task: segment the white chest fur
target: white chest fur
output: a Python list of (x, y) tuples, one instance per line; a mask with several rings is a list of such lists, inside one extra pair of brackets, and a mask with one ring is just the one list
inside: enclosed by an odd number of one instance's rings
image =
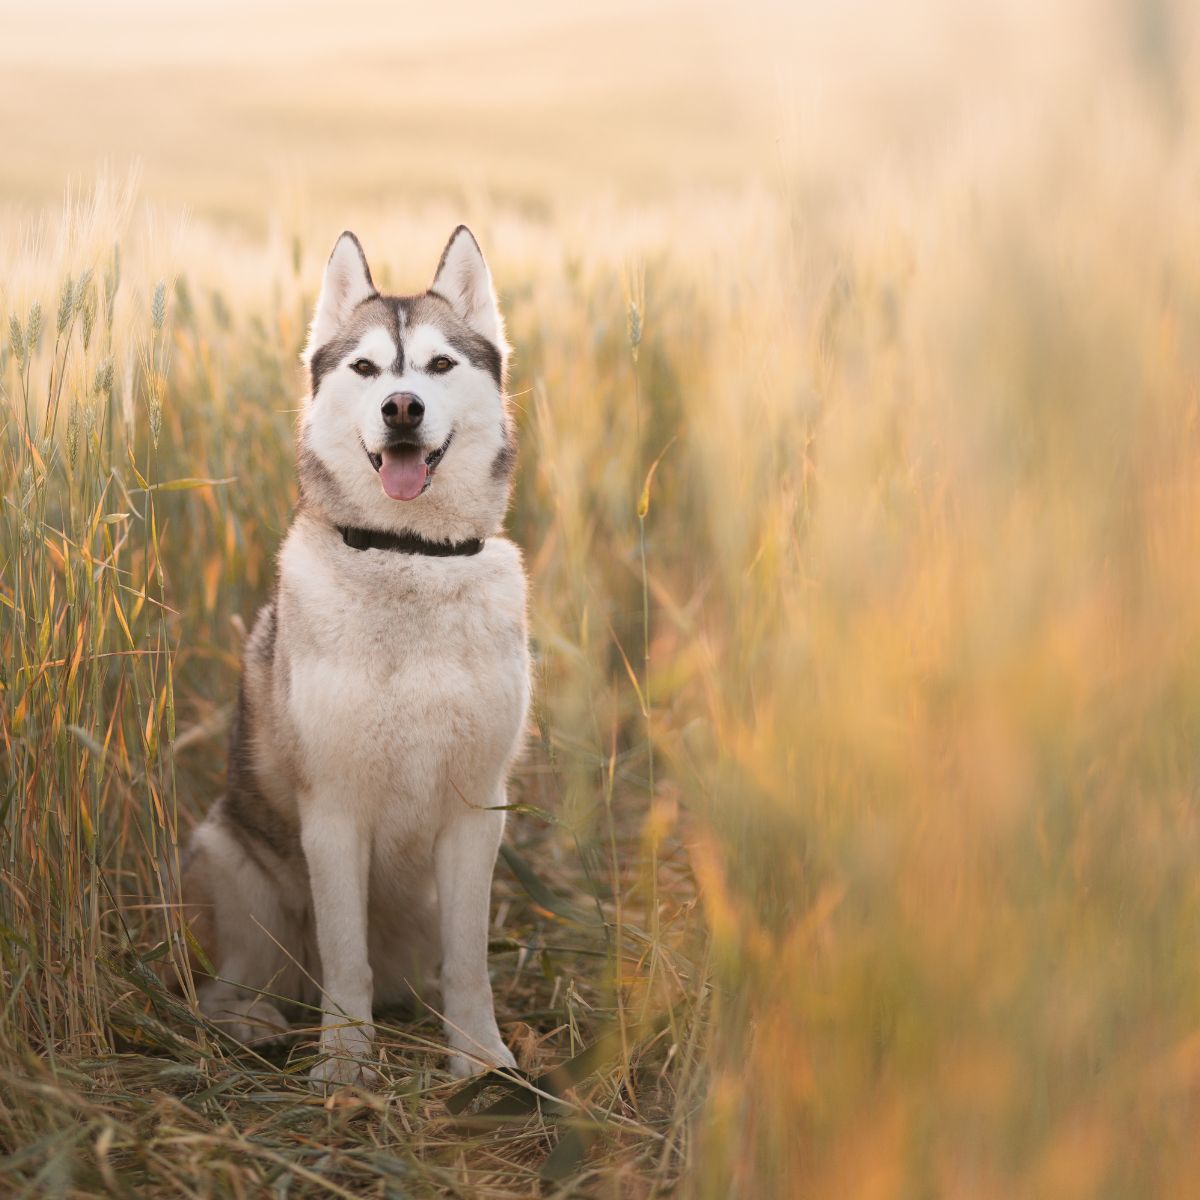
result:
[(298, 524), (286, 542), (281, 559), (279, 620), (287, 632), (287, 662), (279, 664), (301, 772), (316, 793), (333, 792), (341, 804), (355, 807), (378, 833), (435, 832), (447, 804), (489, 805), (516, 746), (524, 719), (529, 690), (524, 578), (518, 549), (505, 539), (491, 538), (477, 556), (436, 558), (380, 550), (352, 551), (327, 530)]

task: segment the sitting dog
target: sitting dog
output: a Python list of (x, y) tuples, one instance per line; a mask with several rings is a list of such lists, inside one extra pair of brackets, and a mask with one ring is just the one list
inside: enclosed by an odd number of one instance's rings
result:
[(300, 502), (279, 555), (277, 590), (258, 615), (247, 643), (225, 794), (192, 834), (182, 881), (184, 910), (198, 944), (215, 970), (197, 989), (201, 1010), (240, 1041), (253, 1042), (288, 1030), (276, 999), (321, 1006), (321, 1059), (310, 1074), (315, 1086), (372, 1083), (373, 1007), (412, 998), (430, 969), (440, 966), (441, 1005), (454, 1076), (515, 1064), (496, 1027), (487, 960), (491, 878), (504, 826), (506, 776), (522, 737), (529, 698), (525, 579), (520, 551), (500, 534), (516, 452), (504, 388), (508, 348), (489, 269), (470, 230), (459, 226), (447, 244), (428, 292), (408, 297), (377, 291), (362, 248), (350, 232), (339, 237), (327, 265), (305, 356), (312, 384), (297, 429)]

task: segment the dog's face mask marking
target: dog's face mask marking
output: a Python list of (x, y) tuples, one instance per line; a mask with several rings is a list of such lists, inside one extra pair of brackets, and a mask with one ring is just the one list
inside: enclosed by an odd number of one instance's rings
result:
[(315, 454), (340, 490), (375, 520), (394, 525), (398, 509), (409, 509), (405, 524), (420, 510), (428, 517), (440, 503), (463, 515), (476, 508), (482, 517), (507, 499), (507, 478), (490, 469), (498, 461), (507, 462), (508, 422), (502, 393), (506, 345), (490, 274), (472, 233), (460, 226), (449, 241), (429, 291), (410, 297), (382, 296), (375, 287), (362, 248), (351, 233), (340, 236), (327, 266), (306, 352), (313, 387), (302, 430), (302, 447)]

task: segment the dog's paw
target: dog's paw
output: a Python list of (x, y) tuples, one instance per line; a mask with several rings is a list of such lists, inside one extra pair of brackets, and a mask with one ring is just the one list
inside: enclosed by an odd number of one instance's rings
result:
[(452, 1076), (457, 1079), (464, 1079), (491, 1069), (515, 1069), (517, 1065), (514, 1056), (506, 1046), (498, 1040), (485, 1048), (473, 1046), (463, 1049), (452, 1050), (449, 1061), (449, 1069)]
[(211, 1015), (212, 1022), (230, 1037), (246, 1046), (261, 1047), (280, 1042), (290, 1035), (289, 1022), (275, 1006), (265, 1001), (257, 1000), (252, 1003), (233, 1003)]
[(310, 1070), (308, 1078), (310, 1086), (316, 1091), (321, 1092), (341, 1087), (356, 1087), (369, 1090), (377, 1088), (380, 1082), (378, 1073), (373, 1069), (361, 1063), (342, 1058), (329, 1057), (319, 1062)]
[(321, 1035), (320, 1052), (326, 1056), (309, 1071), (309, 1084), (317, 1091), (346, 1086), (373, 1088), (379, 1085), (379, 1075), (367, 1062), (373, 1051), (371, 1033), (363, 1026), (350, 1026), (326, 1029)]

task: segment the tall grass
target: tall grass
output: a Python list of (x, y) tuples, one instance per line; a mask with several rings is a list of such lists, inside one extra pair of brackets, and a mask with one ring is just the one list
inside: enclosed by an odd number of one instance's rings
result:
[[(294, 499), (291, 426), (303, 383), (298, 357), (326, 246), (291, 241), (285, 254), (259, 252), (251, 267), (270, 299), (247, 306), (246, 265), (232, 288), (182, 235), (187, 266), (170, 279), (172, 253), (154, 253), (157, 229), (128, 222), (129, 198), (104, 185), (12, 254), (10, 279), (34, 281), (6, 312), (4, 469), (5, 745), (2, 1067), (12, 1098), (0, 1107), (9, 1182), (69, 1190), (130, 1187), (150, 1195), (289, 1185), (298, 1195), (327, 1186), (377, 1190), (391, 1177), (409, 1189), (461, 1188), (520, 1195), (538, 1178), (594, 1176), (607, 1158), (669, 1183), (689, 1155), (679, 1081), (697, 1072), (697, 1031), (704, 1004), (702, 941), (692, 915), (682, 848), (675, 838), (664, 858), (677, 928), (663, 932), (640, 866), (649, 756), (640, 705), (616, 647), (647, 627), (636, 577), (617, 556), (598, 578), (587, 560), (636, 530), (637, 471), (604, 482), (598, 501), (612, 507), (597, 529), (553, 520), (553, 468), (532, 446), (514, 529), (548, 576), (567, 570), (561, 603), (539, 610), (542, 689), (532, 747), (513, 791), (518, 811), (497, 890), (496, 991), (506, 1032), (538, 1087), (509, 1098), (518, 1122), (494, 1136), (497, 1115), (452, 1113), (436, 1012), (382, 1026), (392, 1065), (386, 1104), (366, 1105), (343, 1138), (303, 1081), (312, 1039), (269, 1061), (240, 1053), (160, 987), (153, 971), (177, 930), (173, 884), (180, 838), (222, 788), (223, 743), (237, 678), (239, 638), (272, 579), (272, 559)], [(567, 286), (565, 318), (598, 342), (586, 387), (631, 414), (621, 445), (636, 449), (633, 388), (619, 279), (585, 282), (548, 263), (549, 286)], [(569, 346), (527, 329), (528, 360), (513, 392), (530, 442), (560, 434), (542, 369), (561, 377)], [(590, 330), (592, 300), (614, 307), (608, 333)], [(418, 243), (422, 268), (435, 262), (441, 225)], [(514, 328), (535, 318), (530, 302), (513, 308)], [(37, 292), (53, 278), (56, 307)]]
[[(176, 842), (217, 793), (241, 632), (266, 590), (293, 496), (290, 431), (303, 382), (296, 360), (331, 230), (300, 226), (247, 245), (200, 224), (172, 236), (105, 188), (4, 252), (3, 609), (4, 804), (0, 1134), (8, 1189), (155, 1195), (356, 1194), (815, 1196), (1133, 1196), (1189, 1193), (1198, 1100), (1200, 777), (1200, 248), (1192, 216), (1198, 170), (1189, 125), (1098, 129), (1087, 150), (1051, 138), (974, 156), (908, 183), (903, 174), (835, 207), (813, 187), (542, 218), (496, 208), (479, 223), (518, 350), (512, 387), (523, 451), (510, 527), (531, 568), (538, 699), (495, 897), (493, 971), (501, 1026), (538, 1088), (464, 1098), (443, 1072), (435, 1014), (382, 1022), (387, 1057), (381, 1094), (319, 1101), (302, 1084), (311, 1042), (267, 1058), (240, 1052), (158, 988), (152, 969), (174, 927), (170, 866)], [(452, 214), (374, 215), (360, 232), (389, 287), (422, 287)]]

